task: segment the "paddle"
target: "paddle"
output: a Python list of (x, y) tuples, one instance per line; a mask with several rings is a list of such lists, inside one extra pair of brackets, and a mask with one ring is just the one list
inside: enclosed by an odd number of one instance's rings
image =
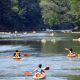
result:
[(67, 48), (65, 48), (65, 50), (70, 50)]
[(31, 76), (33, 74), (31, 72), (27, 71), (25, 71), (24, 74), (24, 76)]
[[(32, 74), (32, 72), (26, 71), (24, 72), (24, 76), (31, 76)], [(51, 67), (46, 67), (42, 70), (49, 70), (50, 68)]]
[(26, 57), (29, 56), (31, 55), (27, 53), (26, 53), (22, 55)]
[(50, 68), (49, 67), (45, 67), (44, 71), (45, 70), (49, 70)]

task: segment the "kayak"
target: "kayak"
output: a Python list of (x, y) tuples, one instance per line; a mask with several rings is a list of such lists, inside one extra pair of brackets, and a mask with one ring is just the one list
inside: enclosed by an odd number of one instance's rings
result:
[(21, 59), (21, 57), (13, 57), (13, 59)]
[(79, 52), (78, 57), (80, 60), (80, 54)]
[(46, 77), (45, 73), (42, 73), (42, 74), (38, 72), (34, 74), (33, 79), (36, 80), (41, 80), (46, 78)]
[(66, 56), (71, 57), (75, 57), (77, 55), (73, 54), (69, 54)]

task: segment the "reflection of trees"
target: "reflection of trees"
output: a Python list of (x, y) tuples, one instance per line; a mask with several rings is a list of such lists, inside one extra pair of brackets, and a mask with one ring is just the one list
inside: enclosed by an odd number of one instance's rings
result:
[(80, 80), (80, 76), (75, 75), (73, 76), (69, 76), (68, 80)]
[(45, 53), (54, 53), (52, 54), (56, 53), (60, 54), (58, 53), (63, 53), (64, 52), (63, 48), (65, 44), (63, 45), (62, 46), (63, 42), (64, 41), (60, 42), (53, 43), (49, 41), (45, 44), (42, 44), (42, 52)]
[(41, 48), (43, 49), (41, 49), (43, 53), (53, 53), (54, 52), (54, 48), (55, 44), (50, 43), (52, 42), (48, 42), (44, 44), (43, 43)]
[(34, 48), (41, 48), (41, 43), (38, 41), (27, 41), (27, 43), (25, 44), (29, 45)]
[[(79, 51), (80, 53), (80, 50), (78, 46), (79, 46), (79, 43), (78, 42), (66, 41), (57, 41), (54, 43), (53, 43), (49, 41), (45, 42), (47, 43), (41, 45), (41, 51), (44, 53), (53, 53), (51, 54), (57, 53), (58, 54), (67, 53), (64, 49), (65, 47), (69, 48), (73, 48), (74, 52), (78, 53)], [(77, 45), (77, 49), (76, 47)], [(74, 47), (74, 45), (75, 45), (75, 46)]]

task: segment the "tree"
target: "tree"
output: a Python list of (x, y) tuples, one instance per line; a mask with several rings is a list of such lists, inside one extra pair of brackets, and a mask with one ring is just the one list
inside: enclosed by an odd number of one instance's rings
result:
[(56, 23), (58, 23), (62, 21), (63, 21), (64, 16), (69, 10), (69, 3), (68, 5), (69, 1), (67, 0), (41, 0), (40, 4), (42, 11), (41, 10), (42, 14), (42, 17), (44, 21), (44, 23), (51, 26)]
[(79, 22), (80, 24), (80, 0), (70, 0), (70, 13), (69, 13), (72, 17), (71, 18), (73, 23), (79, 26), (80, 26)]

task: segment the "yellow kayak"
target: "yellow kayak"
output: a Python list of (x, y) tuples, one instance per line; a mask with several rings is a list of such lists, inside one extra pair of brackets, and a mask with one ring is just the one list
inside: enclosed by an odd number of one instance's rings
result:
[(41, 73), (43, 74), (37, 72), (37, 73), (34, 74), (33, 79), (36, 80), (41, 80), (46, 78), (46, 77), (45, 73)]
[(21, 59), (21, 57), (13, 57), (13, 59)]

